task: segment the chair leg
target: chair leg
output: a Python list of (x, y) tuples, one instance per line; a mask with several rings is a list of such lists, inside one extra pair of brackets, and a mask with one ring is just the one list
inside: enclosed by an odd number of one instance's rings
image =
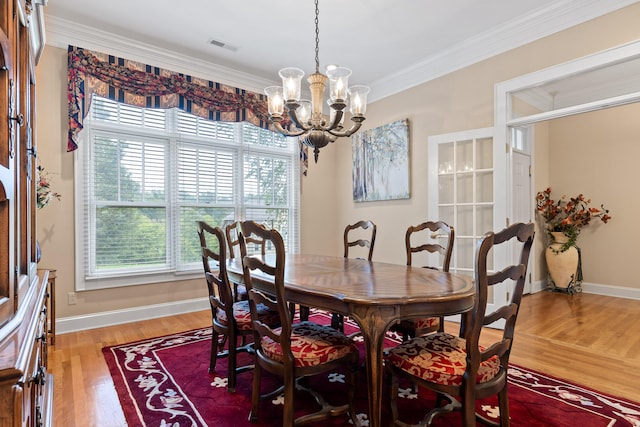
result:
[(463, 427), (476, 427), (475, 397), (472, 387), (463, 387), (461, 397), (462, 415)]
[(218, 343), (218, 337), (219, 337), (218, 333), (214, 330), (212, 332), (211, 342), (211, 346), (210, 363), (209, 372), (212, 373), (215, 371), (216, 363), (217, 363)]
[(294, 427), (294, 409), (295, 407), (294, 402), (295, 382), (295, 378), (293, 372), (285, 372), (283, 380), (284, 382), (284, 397), (283, 420), (283, 427)]
[(509, 411), (508, 398), (507, 385), (505, 384), (504, 388), (499, 392), (498, 396), (499, 400), (500, 420), (500, 427), (510, 427), (510, 415)]
[(391, 373), (390, 375), (389, 388), (389, 397), (390, 407), (391, 421), (391, 425), (395, 425), (398, 419), (397, 398), (399, 389), (399, 385), (398, 378), (395, 374)]
[(256, 359), (253, 375), (252, 396), (252, 404), (249, 416), (249, 421), (254, 422), (258, 420), (258, 413), (260, 398), (260, 391), (261, 383), (262, 369)]
[(344, 317), (340, 314), (333, 313), (332, 316), (331, 324), (332, 328), (339, 330), (339, 331), (344, 332)]
[(300, 320), (303, 321), (308, 321), (309, 317), (310, 311), (309, 307), (305, 306), (300, 306)]
[(237, 338), (234, 332), (230, 331), (228, 338), (229, 342), (228, 347), (228, 361), (227, 359), (228, 367), (228, 375), (227, 392), (231, 393), (235, 393), (236, 389), (236, 361), (237, 353), (236, 349), (237, 343)]
[(288, 306), (292, 321), (294, 321), (293, 320), (295, 316), (296, 307), (295, 303), (291, 302), (288, 305)]
[(359, 367), (358, 363), (359, 359), (359, 355), (354, 355), (352, 366), (347, 366), (346, 379), (348, 387), (348, 396), (349, 412), (351, 420), (354, 426), (359, 427), (360, 425), (357, 416), (355, 405), (356, 390), (358, 377), (358, 371)]

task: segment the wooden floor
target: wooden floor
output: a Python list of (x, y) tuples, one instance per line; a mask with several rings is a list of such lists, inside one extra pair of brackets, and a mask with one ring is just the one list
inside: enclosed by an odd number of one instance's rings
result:
[[(541, 292), (533, 295), (525, 296), (518, 321), (511, 359), (513, 363), (572, 381), (606, 393), (640, 402), (640, 301), (599, 296), (590, 294), (565, 295), (556, 293)], [(102, 347), (206, 326), (210, 324), (210, 312), (204, 311), (177, 316), (56, 336), (56, 345), (49, 350), (49, 370), (54, 376), (54, 426), (66, 427), (109, 426), (127, 426), (110, 376), (101, 352)]]

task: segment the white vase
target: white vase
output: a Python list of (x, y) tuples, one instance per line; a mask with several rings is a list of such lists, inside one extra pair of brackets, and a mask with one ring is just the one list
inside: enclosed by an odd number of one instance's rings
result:
[(568, 237), (561, 232), (551, 232), (554, 240), (546, 249), (546, 260), (549, 274), (556, 288), (566, 289), (571, 288), (576, 285), (579, 277), (580, 259), (580, 255), (578, 250), (575, 246), (571, 246), (564, 251), (560, 251), (562, 245), (568, 241)]

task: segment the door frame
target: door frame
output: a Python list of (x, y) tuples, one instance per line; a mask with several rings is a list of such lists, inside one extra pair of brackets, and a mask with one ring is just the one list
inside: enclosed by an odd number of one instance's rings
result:
[[(635, 91), (631, 85), (622, 96), (618, 93), (608, 97), (605, 91), (600, 99), (540, 113), (517, 117), (512, 114), (512, 94), (521, 90), (536, 88), (550, 82), (560, 82), (581, 73), (593, 71), (620, 64), (627, 61), (640, 59), (640, 41), (636, 41), (524, 75), (496, 84), (494, 88), (494, 141), (496, 147), (507, 147), (506, 152), (510, 152), (511, 127), (529, 125), (548, 120), (632, 103), (640, 102), (640, 91)], [(508, 200), (511, 193), (510, 184), (504, 177), (496, 176), (496, 186), (495, 191), (504, 195), (504, 199)], [(510, 200), (505, 206), (496, 204), (494, 213), (497, 218), (503, 215), (507, 218), (512, 217), (513, 207)], [(496, 171), (510, 171), (509, 156), (504, 156), (500, 153), (496, 153), (495, 161), (507, 166), (503, 167), (496, 163), (494, 167)], [(532, 139), (529, 149), (532, 165), (535, 165), (535, 143)], [(534, 255), (528, 269), (531, 272), (539, 270), (536, 265), (538, 257)], [(539, 277), (536, 286), (544, 290), (543, 280)], [(535, 167), (532, 167), (532, 182), (535, 182)], [(537, 229), (538, 235), (544, 230)], [(496, 200), (503, 199), (495, 195)]]

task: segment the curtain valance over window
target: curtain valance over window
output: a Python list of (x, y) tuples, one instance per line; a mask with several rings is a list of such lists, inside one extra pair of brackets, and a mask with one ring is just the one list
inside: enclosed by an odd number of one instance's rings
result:
[(190, 113), (210, 120), (234, 122), (246, 121), (262, 128), (269, 128), (269, 122), (266, 97), (260, 94), (167, 70), (133, 61), (76, 47), (68, 46), (68, 98), (69, 116), (68, 151), (77, 150), (77, 135), (83, 128), (83, 120), (89, 110), (92, 93), (112, 100), (146, 108), (178, 108)]

